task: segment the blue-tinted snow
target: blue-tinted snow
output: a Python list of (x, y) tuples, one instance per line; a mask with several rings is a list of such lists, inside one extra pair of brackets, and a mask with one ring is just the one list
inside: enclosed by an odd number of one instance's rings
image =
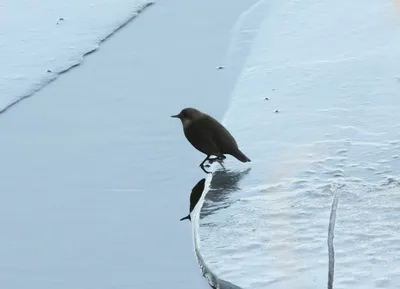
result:
[(0, 21), (0, 53), (1, 57), (0, 74), (0, 112), (22, 99), (29, 96), (55, 78), (61, 73), (81, 63), (84, 55), (99, 48), (99, 43), (111, 35), (119, 28), (127, 23), (140, 13), (144, 8), (153, 3), (153, 0), (117, 0), (113, 1), (101, 0), (80, 1), (82, 0), (64, 1), (16, 0), (5, 0), (0, 5), (1, 16)]

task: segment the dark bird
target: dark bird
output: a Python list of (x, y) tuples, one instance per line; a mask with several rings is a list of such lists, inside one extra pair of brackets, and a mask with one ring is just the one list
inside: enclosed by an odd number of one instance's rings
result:
[[(221, 161), (226, 158), (223, 154), (228, 154), (233, 156), (241, 162), (250, 162), (251, 160), (239, 150), (237, 142), (225, 127), (212, 117), (194, 108), (184, 108), (179, 114), (171, 116), (172, 117), (179, 118), (182, 122), (184, 133), (188, 141), (199, 151), (207, 155), (207, 156), (199, 166), (207, 173), (209, 173), (204, 169), (203, 165), (208, 159), (211, 163), (216, 160)], [(209, 157), (213, 155), (217, 157), (213, 159)]]
[(190, 197), (190, 207), (189, 214), (185, 217), (181, 218), (180, 221), (187, 219), (191, 221), (191, 217), (190, 215), (193, 210), (201, 197), (204, 190), (205, 183), (205, 179), (203, 177), (193, 188)]

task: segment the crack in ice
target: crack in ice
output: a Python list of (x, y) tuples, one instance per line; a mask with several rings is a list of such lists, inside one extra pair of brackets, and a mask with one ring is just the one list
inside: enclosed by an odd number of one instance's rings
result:
[(327, 289), (333, 289), (334, 274), (335, 254), (333, 241), (334, 239), (334, 229), (335, 225), (337, 208), (339, 199), (338, 198), (336, 192), (335, 193), (332, 204), (330, 218), (328, 229), (328, 237), (327, 241), (328, 247), (329, 265), (328, 274), (328, 284)]

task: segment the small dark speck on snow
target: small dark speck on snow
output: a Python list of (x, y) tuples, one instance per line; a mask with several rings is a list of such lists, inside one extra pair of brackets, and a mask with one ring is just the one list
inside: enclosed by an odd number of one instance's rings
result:
[(266, 96), (265, 100), (269, 100), (268, 96), (267, 98)]
[(49, 70), (46, 71), (49, 73), (53, 72), (49, 69)]
[(225, 68), (222, 66), (218, 66), (217, 69), (220, 70)]
[(275, 113), (279, 113), (279, 110), (276, 110)]

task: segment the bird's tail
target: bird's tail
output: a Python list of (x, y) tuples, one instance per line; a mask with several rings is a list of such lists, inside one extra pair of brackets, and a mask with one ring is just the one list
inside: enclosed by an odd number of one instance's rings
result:
[(236, 158), (242, 162), (251, 162), (251, 160), (243, 153), (238, 149), (237, 150), (234, 154), (231, 154)]
[(186, 219), (189, 219), (187, 220), (191, 221), (191, 217), (189, 213), (187, 216), (180, 219), (180, 221), (182, 221)]

